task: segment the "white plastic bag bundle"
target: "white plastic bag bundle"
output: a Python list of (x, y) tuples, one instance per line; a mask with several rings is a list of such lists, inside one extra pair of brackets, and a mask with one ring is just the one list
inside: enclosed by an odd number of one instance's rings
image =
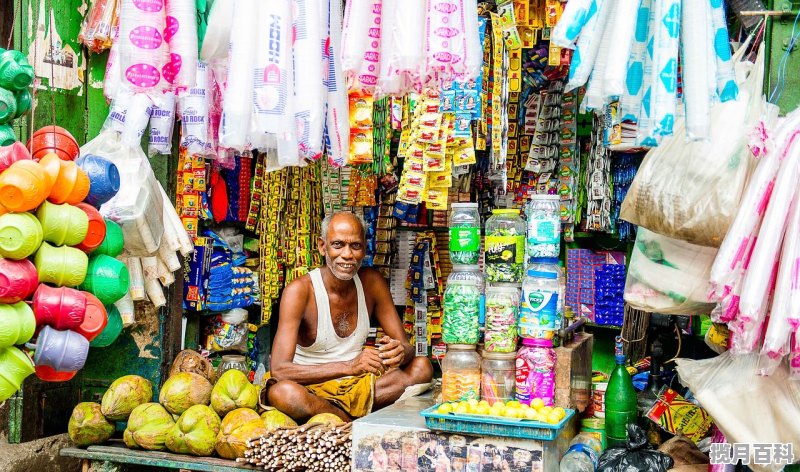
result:
[(195, 86), (189, 89), (187, 93), (178, 99), (178, 109), (181, 122), (181, 146), (187, 148), (188, 153), (192, 155), (207, 155), (210, 149), (208, 127), (209, 122), (208, 93), (209, 70), (204, 62), (198, 60)]
[(373, 0), (352, 0), (346, 3), (343, 22), (341, 56), (343, 70), (348, 78), (355, 78), (359, 73), (368, 46), (371, 39), (369, 35), (371, 26)]
[(651, 24), (655, 20), (654, 11), (651, 7), (653, 0), (642, 0), (636, 16), (636, 24), (632, 42), (630, 55), (628, 60), (625, 78), (625, 86), (620, 97), (620, 109), (619, 113), (623, 121), (639, 122), (639, 117), (645, 85), (645, 57), (648, 56), (647, 49), (648, 40), (652, 37)]
[[(420, 81), (420, 77), (424, 74), (426, 66), (426, 40), (427, 6), (428, 0), (419, 0), (412, 2), (396, 2), (394, 15), (403, 21), (396, 21), (394, 25), (394, 56), (391, 61), (408, 84)], [(482, 62), (483, 49), (481, 45), (478, 60)], [(474, 59), (468, 56), (468, 62)], [(474, 11), (477, 15), (477, 5)]]
[(570, 0), (566, 5), (558, 22), (551, 33), (551, 44), (558, 47), (572, 49), (575, 47), (575, 42), (584, 26), (590, 18), (598, 12), (598, 5), (596, 0)]
[(151, 110), (148, 145), (148, 156), (152, 157), (157, 154), (168, 155), (171, 153), (172, 136), (175, 121), (176, 97), (173, 91), (169, 90), (154, 100)]
[(459, 30), (450, 26), (455, 23), (456, 0), (429, 0), (427, 15), (426, 50), (427, 75), (434, 77), (442, 77), (449, 76), (453, 57), (450, 39), (451, 35), (455, 36)]
[(197, 12), (195, 0), (167, 0), (166, 7), (166, 28), (164, 32), (164, 37), (169, 46), (170, 58), (168, 64), (164, 66), (163, 73), (164, 79), (175, 87), (179, 93), (195, 85), (195, 78), (197, 67), (198, 46), (197, 27)]
[(707, 2), (701, 1), (683, 2), (682, 19), (682, 77), (683, 97), (685, 104), (686, 126), (686, 135), (691, 140), (707, 139), (710, 132), (710, 113), (711, 97), (708, 92), (708, 47), (704, 40), (707, 36), (710, 27), (709, 6)]
[(219, 132), (219, 142), (221, 146), (243, 152), (247, 147), (247, 139), (250, 129), (250, 122), (252, 115), (254, 77), (252, 72), (255, 64), (256, 45), (258, 36), (258, 20), (259, 2), (255, 0), (235, 0), (236, 4), (233, 16), (234, 29), (232, 29), (228, 71), (223, 100), (223, 112)]
[[(464, 0), (452, 0), (453, 10), (450, 16), (451, 21), (448, 34), (451, 35), (449, 47), (450, 61), (449, 73), (445, 75), (444, 80), (451, 81), (466, 75), (465, 59), (467, 54), (466, 37), (467, 19)], [(475, 22), (475, 29), (471, 32), (476, 38), (478, 34), (477, 27), (477, 22)], [(471, 11), (469, 15), (476, 15), (477, 11)]]
[(128, 89), (123, 88), (119, 90), (111, 102), (109, 112), (101, 131), (110, 130), (121, 134), (125, 128), (126, 114), (134, 94)]
[(328, 25), (330, 37), (327, 53), (328, 67), (326, 85), (327, 83), (327, 98), (325, 136), (326, 151), (329, 161), (333, 166), (338, 167), (345, 165), (349, 146), (349, 132), (348, 99), (341, 57), (342, 31), (342, 5), (338, 0), (321, 0), (323, 5), (328, 4)]
[(147, 256), (157, 253), (164, 231), (162, 190), (154, 175), (147, 158), (139, 145), (131, 146), (124, 144), (119, 134), (110, 130), (101, 132), (97, 137), (84, 145), (80, 153), (100, 155), (115, 163), (120, 172), (120, 188), (115, 197), (101, 206), (99, 213), (119, 224), (122, 229), (127, 253), (133, 256)]
[(140, 147), (142, 138), (150, 120), (152, 101), (148, 95), (144, 93), (135, 93), (130, 102), (126, 113), (125, 122), (121, 137), (124, 145)]
[(116, 96), (121, 85), (121, 67), (119, 55), (119, 27), (115, 26), (112, 30), (113, 43), (109, 51), (103, 83), (104, 93), (105, 98), (109, 101), (113, 100)]
[(213, 2), (207, 21), (207, 27), (199, 57), (205, 62), (210, 63), (218, 60), (222, 61), (227, 59), (229, 50), (231, 33), (234, 26), (233, 21), (233, 14), (235, 7), (235, 0), (223, 0)]
[(480, 41), (478, 7), (477, 0), (463, 0), (463, 12), (465, 17), (464, 24), (464, 34), (466, 50), (464, 64), (464, 76), (460, 78), (463, 81), (475, 80), (480, 75), (483, 58), (483, 46)]
[(363, 59), (357, 72), (358, 80), (363, 86), (370, 90), (377, 84), (378, 76), (380, 72), (380, 55), (382, 36), (382, 0), (373, 0), (368, 3), (368, 12), (367, 21), (369, 25)]
[(624, 295), (625, 301), (633, 307), (644, 311), (678, 315), (692, 315), (709, 313), (714, 306), (706, 301), (709, 273), (717, 249), (693, 245), (683, 241), (668, 238), (640, 227), (638, 231), (628, 271)]
[[(748, 444), (769, 443), (800, 444), (800, 383), (788, 381), (789, 370), (787, 364), (782, 364), (771, 377), (756, 376), (757, 354), (736, 356), (727, 352), (716, 357), (702, 360), (677, 359), (677, 369), (681, 383), (689, 388), (703, 407), (714, 419), (714, 423), (725, 435), (727, 442)], [(784, 465), (757, 465), (752, 455), (748, 466), (757, 472), (778, 472)], [(750, 447), (750, 454), (756, 450)]]
[(382, 11), (383, 11), (381, 27), (380, 58), (380, 72), (377, 81), (374, 94), (376, 98), (393, 95), (402, 95), (402, 76), (397, 73), (398, 70), (394, 63), (396, 56), (395, 52), (397, 48), (396, 39), (396, 32), (400, 17), (397, 7), (404, 3), (398, 0), (382, 0)]
[(764, 375), (772, 374), (789, 350), (790, 337), (800, 323), (800, 261), (800, 205), (796, 190), (792, 200), (786, 231), (783, 240), (775, 289), (769, 318), (759, 361), (759, 374)]
[(721, 101), (728, 101), (736, 98), (738, 94), (738, 87), (735, 79), (727, 26), (727, 21), (724, 4), (721, 0), (709, 0), (711, 8), (711, 22), (714, 33), (714, 48), (716, 55), (716, 72), (717, 92)]
[(650, 135), (655, 138), (672, 135), (675, 119), (678, 69), (678, 58), (681, 11), (681, 0), (654, 0), (654, 5), (657, 25), (654, 32), (652, 82), (652, 87), (650, 99), (650, 116), (651, 124)]
[(609, 49), (605, 62), (603, 82), (603, 97), (619, 97), (624, 93), (626, 77), (628, 70), (628, 66), (637, 26), (642, 0), (618, 0), (612, 21), (613, 28), (610, 32), (610, 44), (615, 46)]
[(293, 19), (294, 36), (293, 55), (295, 64), (299, 66), (302, 72), (295, 75), (295, 116), (300, 157), (311, 160), (317, 160), (321, 157), (325, 99), (323, 79), (323, 68), (320, 29), (320, 5), (318, 0), (293, 0), (293, 10), (295, 15)]
[(611, 2), (607, 23), (602, 36), (597, 54), (597, 59), (589, 80), (585, 98), (581, 105), (581, 109), (594, 110), (602, 110), (608, 101), (604, 93), (604, 82), (606, 69), (609, 64), (609, 55), (615, 54), (617, 48), (612, 42), (616, 28), (617, 9), (620, 4), (619, 2)]
[(123, 83), (137, 91), (147, 91), (163, 88), (165, 84), (161, 72), (166, 62), (167, 48), (162, 34), (166, 24), (166, 16), (164, 0), (121, 0), (119, 17), (120, 33), (119, 39), (120, 45), (119, 53), (121, 72), (124, 79)]
[(589, 77), (595, 64), (603, 34), (611, 8), (613, 2), (609, 0), (595, 0), (598, 9), (598, 13), (590, 17), (583, 28), (579, 37), (571, 60), (568, 81), (563, 92), (567, 92), (585, 84)]

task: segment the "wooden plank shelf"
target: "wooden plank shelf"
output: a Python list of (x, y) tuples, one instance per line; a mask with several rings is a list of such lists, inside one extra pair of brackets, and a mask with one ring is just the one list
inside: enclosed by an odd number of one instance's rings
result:
[(118, 464), (129, 464), (142, 467), (155, 467), (171, 469), (179, 469), (208, 472), (240, 472), (244, 470), (260, 470), (253, 467), (230, 460), (210, 457), (200, 457), (156, 451), (147, 451), (130, 449), (120, 443), (108, 445), (98, 445), (90, 446), (86, 449), (73, 447), (61, 449), (60, 456), (72, 457), (93, 462), (108, 462)]

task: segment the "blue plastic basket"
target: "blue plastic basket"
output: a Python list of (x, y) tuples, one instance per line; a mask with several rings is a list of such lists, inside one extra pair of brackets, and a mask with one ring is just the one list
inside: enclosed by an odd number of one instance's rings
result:
[(462, 415), (453, 413), (443, 414), (435, 412), (440, 405), (436, 405), (420, 412), (424, 418), (429, 429), (473, 435), (499, 436), (539, 440), (554, 440), (575, 413), (573, 409), (566, 409), (566, 415), (559, 424), (549, 424), (536, 421), (520, 419), (513, 419), (476, 415)]

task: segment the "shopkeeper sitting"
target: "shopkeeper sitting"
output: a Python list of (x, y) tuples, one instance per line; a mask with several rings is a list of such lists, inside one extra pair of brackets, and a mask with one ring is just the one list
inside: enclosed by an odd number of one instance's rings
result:
[[(271, 375), (262, 393), (262, 403), (268, 403), (300, 423), (319, 413), (332, 413), (347, 421), (367, 414), (396, 402), (408, 387), (431, 382), (432, 368), (427, 357), (415, 357), (396, 310), (386, 281), (377, 270), (360, 267), (366, 252), (365, 224), (353, 213), (339, 212), (325, 218), (322, 222), (318, 248), (326, 264), (295, 280), (284, 289), (280, 303), (279, 320), (272, 351)], [(378, 348), (364, 347), (373, 317), (386, 335), (377, 341)]]

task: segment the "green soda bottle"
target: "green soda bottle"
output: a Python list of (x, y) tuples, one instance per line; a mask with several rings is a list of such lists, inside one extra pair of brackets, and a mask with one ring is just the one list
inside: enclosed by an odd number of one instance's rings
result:
[(605, 398), (605, 428), (608, 447), (624, 446), (627, 438), (626, 428), (628, 424), (637, 422), (637, 398), (631, 377), (625, 367), (625, 357), (623, 350), (622, 339), (619, 335), (616, 339), (615, 355), (616, 366), (612, 372), (607, 387)]

